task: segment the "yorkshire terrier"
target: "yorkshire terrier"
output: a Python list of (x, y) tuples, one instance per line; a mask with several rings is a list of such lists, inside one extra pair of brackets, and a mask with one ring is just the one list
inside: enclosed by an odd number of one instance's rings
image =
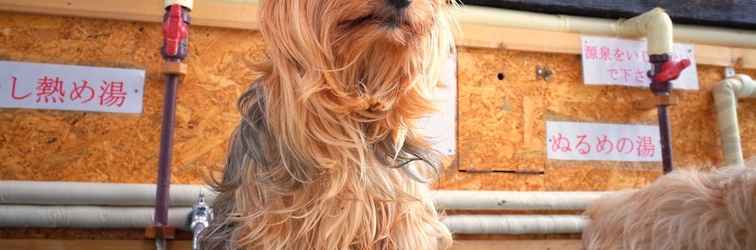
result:
[(260, 69), (262, 76), (239, 98), (238, 105), (242, 118), (231, 139), (228, 159), (221, 178), (211, 185), (219, 194), (214, 203), (215, 218), (202, 238), (203, 249), (401, 249), (405, 250), (446, 249), (451, 245), (451, 236), (434, 208), (425, 184), (415, 180), (418, 173), (431, 173), (438, 165), (438, 158), (423, 138), (415, 133), (413, 122), (433, 109), (428, 99), (440, 77), (442, 67), (453, 48), (448, 0), (263, 0), (259, 9), (260, 31), (266, 44), (267, 62)]
[(591, 221), (583, 233), (583, 239), (586, 250), (737, 250), (756, 249), (756, 160), (744, 165), (723, 168), (710, 173), (690, 170), (680, 170), (661, 177), (649, 186), (636, 191), (629, 191), (611, 195), (595, 202), (585, 213)]

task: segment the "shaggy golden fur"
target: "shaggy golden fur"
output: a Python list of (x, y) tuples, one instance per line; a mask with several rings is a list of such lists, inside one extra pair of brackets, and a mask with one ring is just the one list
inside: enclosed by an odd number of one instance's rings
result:
[(406, 250), (445, 249), (451, 244), (451, 237), (426, 194), (426, 186), (410, 179), (409, 170), (419, 166), (420, 171), (437, 166), (434, 154), (422, 138), (413, 132), (413, 122), (432, 109), (427, 98), (439, 80), (440, 70), (453, 47), (446, 0), (415, 0), (405, 9), (394, 8), (387, 0), (264, 0), (260, 6), (260, 29), (267, 46), (268, 63), (261, 67), (262, 76), (241, 96), (238, 105), (243, 119), (232, 136), (227, 163), (222, 178), (212, 185), (219, 193), (214, 203), (215, 217), (202, 241), (203, 249), (402, 249)]
[(737, 250), (756, 249), (756, 161), (752, 161), (745, 166), (733, 166), (708, 173), (688, 170), (679, 170), (660, 178), (649, 186), (639, 190), (610, 195), (595, 202), (585, 213), (592, 219), (582, 236), (587, 250)]

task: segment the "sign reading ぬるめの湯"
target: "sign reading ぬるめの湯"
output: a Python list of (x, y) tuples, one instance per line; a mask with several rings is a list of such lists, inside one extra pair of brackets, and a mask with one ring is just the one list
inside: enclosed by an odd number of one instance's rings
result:
[(0, 108), (20, 108), (104, 112), (123, 113), (142, 113), (145, 74), (144, 70), (45, 64), (4, 61), (0, 61)]
[(547, 153), (548, 159), (559, 160), (570, 160), (585, 161), (589, 160), (610, 161), (649, 162), (656, 162), (661, 161), (661, 146), (658, 126), (594, 123), (547, 121)]

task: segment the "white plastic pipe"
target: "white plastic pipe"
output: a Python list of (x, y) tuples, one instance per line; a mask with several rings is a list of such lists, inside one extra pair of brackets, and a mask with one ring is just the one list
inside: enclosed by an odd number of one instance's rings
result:
[[(454, 15), (461, 24), (471, 24), (562, 32), (588, 34), (624, 37), (622, 36), (639, 37), (646, 32), (642, 32), (657, 25), (667, 25), (668, 18), (662, 9), (657, 9), (632, 19), (626, 20), (615, 20), (561, 15), (543, 14), (530, 12), (472, 6), (467, 6), (456, 9)], [(752, 48), (756, 48), (756, 31), (743, 30), (687, 25), (674, 25), (674, 40), (703, 44)], [(649, 36), (662, 37), (670, 34), (665, 30), (658, 30), (659, 33), (648, 34)], [(655, 49), (649, 52), (657, 52), (668, 49), (670, 44), (658, 44), (659, 50)]]
[[(0, 221), (0, 227), (32, 227), (85, 228), (144, 228), (152, 223), (155, 184), (130, 184), (4, 181), (0, 185), (0, 205)], [(605, 193), (598, 192), (513, 192), (491, 191), (453, 191), (439, 190), (432, 193), (433, 199), (440, 209), (462, 210), (582, 210), (593, 200)], [(453, 232), (469, 234), (531, 234), (576, 233), (582, 228), (582, 219), (578, 216), (551, 215), (547, 216), (535, 215), (453, 215), (443, 220)], [(210, 199), (214, 195), (206, 187), (197, 185), (176, 185), (172, 188), (171, 198), (170, 225), (185, 228), (187, 216), (201, 189)]]
[(586, 224), (585, 217), (574, 215), (453, 215), (442, 220), (451, 232), (459, 234), (506, 234), (511, 235), (534, 234), (572, 234), (581, 233)]
[[(83, 206), (39, 206), (17, 205), (0, 205), (0, 228), (83, 228), (87, 229), (110, 228), (145, 228), (152, 224), (153, 207), (105, 207)], [(580, 233), (586, 223), (582, 216), (571, 215), (453, 215), (443, 219), (443, 223), (454, 233), (465, 234), (508, 234), (512, 235), (531, 234), (565, 234)], [(186, 229), (188, 216), (191, 210), (188, 206), (180, 208), (172, 208), (169, 213), (169, 224), (177, 228)]]
[(193, 0), (165, 0), (164, 3), (164, 7), (167, 7), (176, 4), (178, 4), (191, 10), (193, 7)]
[(713, 93), (715, 101), (715, 107), (717, 111), (717, 121), (719, 126), (725, 159), (728, 165), (743, 165), (744, 163), (737, 113), (737, 104), (739, 98), (756, 98), (756, 84), (748, 75), (739, 75), (724, 80), (714, 89)]
[(620, 34), (627, 36), (640, 37), (644, 36), (647, 38), (648, 48), (648, 55), (672, 54), (673, 50), (673, 24), (671, 19), (667, 13), (661, 8), (656, 8), (643, 14), (632, 18), (625, 21), (621, 21), (619, 25)]
[(432, 192), (432, 197), (437, 208), (451, 210), (561, 210), (565, 211), (572, 210), (581, 210), (586, 208), (590, 203), (606, 193), (607, 192), (518, 192), (496, 191), (452, 191), (440, 190)]
[[(84, 206), (46, 206), (24, 205), (0, 205), (0, 228), (97, 228), (145, 228), (153, 224), (154, 207), (106, 207)], [(186, 221), (191, 210), (190, 206), (181, 208), (171, 208), (169, 211), (169, 225), (178, 228), (186, 228)]]
[[(129, 206), (153, 206), (155, 201), (155, 184), (128, 184), (106, 183), (66, 182), (7, 181), (0, 181), (0, 204), (49, 205), (76, 205)], [(199, 197), (200, 192), (207, 194), (213, 193), (207, 187), (196, 185), (171, 185), (170, 206), (192, 206)]]
[[(154, 206), (155, 184), (122, 184), (100, 183), (63, 182), (4, 181), (0, 181), (0, 204), (79, 205), (104, 206)], [(461, 210), (579, 210), (583, 209), (593, 200), (606, 193), (602, 192), (518, 192), (496, 191), (465, 191), (437, 190), (431, 194), (435, 203), (440, 209)], [(215, 194), (205, 186), (195, 185), (172, 185), (171, 189), (170, 202), (171, 206), (184, 206), (188, 207), (195, 203), (201, 191), (206, 195), (208, 203), (212, 202)]]

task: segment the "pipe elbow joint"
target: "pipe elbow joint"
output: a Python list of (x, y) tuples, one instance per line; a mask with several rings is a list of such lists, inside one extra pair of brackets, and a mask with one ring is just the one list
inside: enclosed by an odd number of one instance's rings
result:
[(646, 36), (648, 41), (648, 53), (652, 55), (669, 54), (673, 52), (673, 23), (670, 17), (663, 8), (656, 8), (643, 14), (632, 18), (625, 21), (620, 24), (620, 32), (622, 35), (633, 36)]
[(731, 96), (735, 98), (756, 98), (756, 82), (754, 82), (752, 78), (747, 75), (740, 74), (733, 77), (723, 80), (719, 85), (714, 88), (715, 98), (719, 96), (727, 95)]

